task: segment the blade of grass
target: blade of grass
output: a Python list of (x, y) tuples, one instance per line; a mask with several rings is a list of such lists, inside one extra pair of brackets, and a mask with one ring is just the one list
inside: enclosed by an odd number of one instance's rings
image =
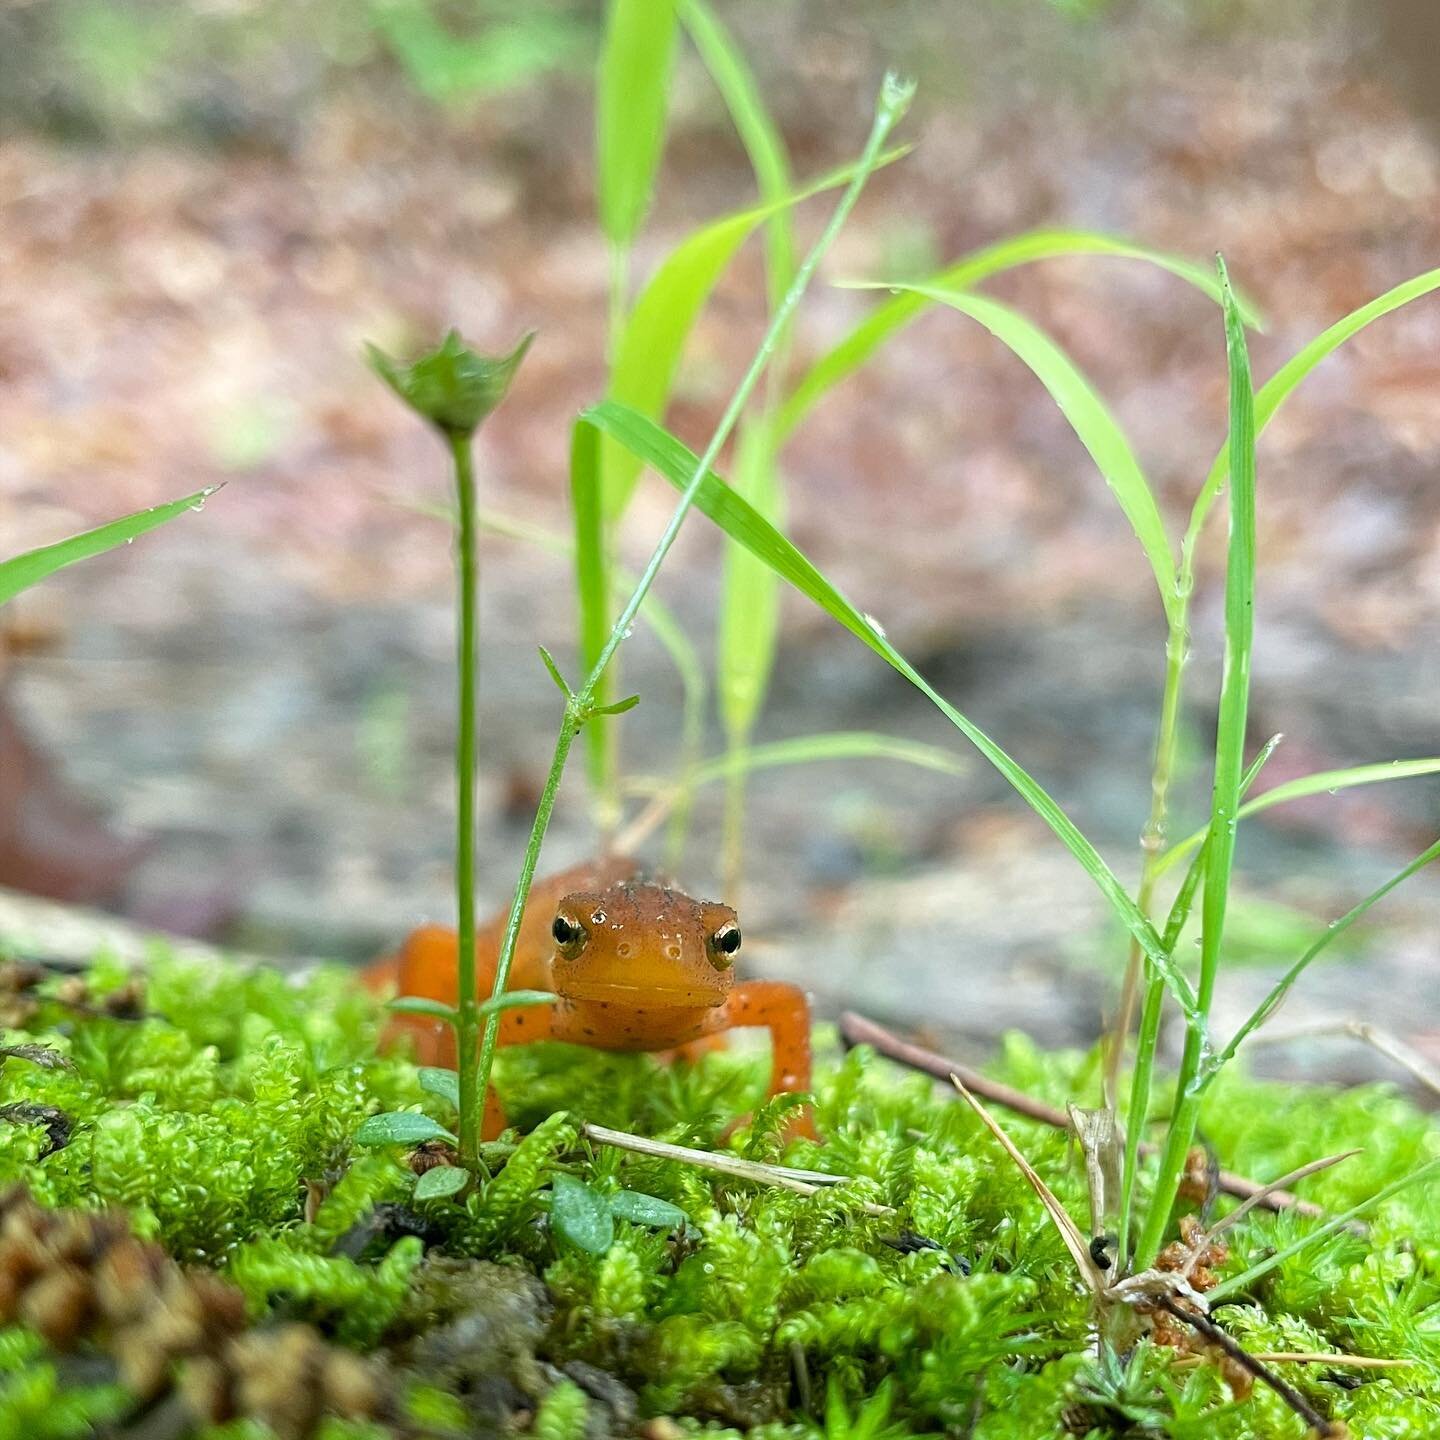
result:
[(704, 785), (722, 779), (738, 768), (750, 774), (758, 770), (825, 761), (862, 759), (898, 761), (947, 774), (961, 775), (969, 768), (966, 762), (948, 750), (879, 733), (859, 731), (822, 733), (749, 747), (702, 762), (695, 770), (695, 784)]
[(614, 250), (627, 251), (645, 220), (664, 143), (669, 90), (677, 36), (677, 20), (672, 0), (610, 0), (599, 68), (597, 98), (597, 145), (598, 207), (602, 226)]
[[(929, 279), (929, 284), (951, 290), (967, 289), (1002, 271), (1039, 260), (1070, 255), (1110, 256), (1147, 261), (1163, 268), (1218, 301), (1220, 292), (1212, 272), (1202, 265), (1117, 237), (1078, 230), (1044, 229), (1009, 238), (966, 255)], [(925, 296), (910, 292), (877, 307), (813, 365), (795, 388), (777, 416), (777, 440), (781, 444), (827, 392), (866, 362), (891, 337), (925, 312), (930, 302)], [(1259, 315), (1247, 305), (1244, 312), (1248, 324), (1259, 327)]]
[(60, 569), (123, 545), (188, 511), (201, 509), (205, 500), (220, 487), (212, 486), (178, 500), (142, 510), (55, 543), (25, 552), (0, 562), (0, 605), (5, 603)]
[[(938, 694), (867, 616), (846, 599), (798, 548), (785, 538), (712, 471), (707, 469), (695, 495), (695, 504), (731, 538), (739, 541), (919, 689), (1015, 788), (1074, 855), (1170, 985), (1188, 1019), (1198, 1020), (1193, 991), (1164, 948), (1160, 938), (1096, 850), (1047, 792), (989, 736)], [(580, 422), (594, 425), (625, 445), (676, 487), (684, 486), (694, 473), (695, 458), (683, 443), (648, 419), (612, 402), (605, 402), (583, 413)]]
[[(1292, 1190), (1298, 1182), (1364, 1152), (1356, 1148), (1323, 1157), (1296, 1168), (1267, 1184), (1210, 1227), (1206, 1237), (1211, 1240), (1233, 1226), (1254, 1208), (1263, 1204), (1276, 1190)], [(1203, 1246), (1195, 1252), (1197, 1259), (1205, 1253)]]
[(1158, 1253), (1198, 1120), (1199, 1097), (1191, 1089), (1208, 1047), (1207, 1023), (1218, 977), (1236, 840), (1247, 723), (1254, 619), (1256, 524), (1255, 423), (1254, 398), (1243, 323), (1230, 292), (1223, 259), (1217, 261), (1222, 287), (1229, 382), (1231, 498), (1225, 610), (1225, 640), (1212, 800), (1203, 889), (1200, 975), (1197, 989), (1198, 1017), (1189, 1023), (1177, 1084), (1175, 1108), (1137, 1251), (1137, 1270), (1150, 1269)]
[[(827, 173), (797, 190), (706, 223), (684, 238), (660, 263), (639, 295), (615, 342), (615, 356), (606, 396), (654, 418), (662, 417), (684, 346), (711, 292), (743, 243), (762, 225), (807, 200), (850, 183), (858, 168), (852, 164)], [(625, 512), (640, 468), (625, 451), (606, 445), (603, 452), (605, 518), (612, 522)], [(878, 164), (889, 164), (908, 152), (903, 146), (879, 156)]]
[[(1149, 1114), (1165, 987), (1163, 979), (1150, 964), (1146, 966), (1148, 977), (1138, 1036), (1125, 1135), (1117, 1248), (1118, 1264), (1129, 1270), (1129, 1241), (1134, 1212), (1134, 1201), (1143, 1131)], [(1194, 858), (1172, 905), (1162, 940), (1169, 953), (1173, 954), (1191, 910), (1194, 898), (1204, 873), (1204, 850)]]
[[(1440, 269), (1431, 270), (1395, 287), (1337, 321), (1299, 351), (1255, 394), (1256, 433), (1262, 432), (1295, 388), (1327, 357), (1371, 323), (1410, 302), (1440, 288)], [(1182, 546), (1182, 569), (1187, 576), (1192, 568), (1183, 562), (1192, 555), (1209, 512), (1228, 478), (1231, 460), (1224, 448), (1217, 457), (1195, 502)]]
[(1327, 948), (1377, 903), (1407, 879), (1440, 857), (1440, 840), (1437, 840), (1325, 930), (1291, 967), (1239, 1029), (1221, 1053), (1210, 1062), (1198, 1078), (1202, 1088), (1232, 1058), (1241, 1044), (1273, 1014), (1305, 969)]
[[(1440, 773), (1440, 757), (1408, 760), (1396, 760), (1337, 770), (1319, 772), (1280, 784), (1244, 804), (1238, 812), (1240, 818), (1247, 818), (1279, 804), (1324, 793), (1333, 794), (1340, 790), (1368, 784)], [(1157, 873), (1163, 873), (1199, 846), (1208, 832), (1200, 830), (1178, 842), (1164, 853), (1157, 862)]]
[(634, 788), (655, 798), (617, 835), (616, 848), (620, 853), (632, 853), (679, 803), (701, 787), (740, 774), (798, 764), (843, 760), (884, 760), (912, 764), (946, 774), (963, 774), (968, 766), (948, 750), (874, 732), (829, 732), (766, 744), (727, 749), (723, 755), (697, 764), (688, 773), (688, 785), (664, 786), (636, 782)]
[[(1040, 380), (1085, 446), (1127, 517), (1149, 561), (1167, 618), (1172, 618), (1178, 604), (1175, 560), (1155, 498), (1125, 435), (1101, 397), (1071, 359), (1044, 331), (1013, 309), (995, 301), (947, 286), (927, 284), (890, 287), (948, 306), (975, 320), (1015, 353)], [(854, 288), (882, 288), (868, 283)]]
[(1275, 1252), (1238, 1275), (1229, 1277), (1207, 1292), (1207, 1300), (1212, 1304), (1231, 1295), (1241, 1292), (1250, 1284), (1304, 1250), (1342, 1229), (1395, 1194), (1440, 1170), (1440, 1158), (1431, 1160), (1409, 1175), (1398, 1179), (1342, 1214), (1335, 1216), (1305, 1236)]

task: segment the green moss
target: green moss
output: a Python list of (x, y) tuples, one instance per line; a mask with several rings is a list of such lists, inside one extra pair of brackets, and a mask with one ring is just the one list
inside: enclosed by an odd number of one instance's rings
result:
[(123, 1390), (117, 1385), (86, 1383), (64, 1383), (58, 1361), (47, 1355), (42, 1341), (16, 1326), (0, 1330), (0, 1440), (80, 1440), (93, 1434), (96, 1427), (119, 1416), (129, 1403)]
[[(815, 1110), (827, 1143), (789, 1145), (788, 1161), (854, 1177), (810, 1198), (585, 1143), (578, 1118), (712, 1148), (737, 1112), (756, 1116), (730, 1143), (766, 1159), (783, 1149), (784, 1107), (763, 1105), (764, 1057), (718, 1052), (691, 1068), (550, 1045), (505, 1052), (499, 1078), (509, 1112), (527, 1133), (488, 1150), (494, 1171), (459, 1201), (428, 1201), (408, 1223), (427, 1226), (454, 1259), (445, 1274), (420, 1262), (421, 1240), (390, 1236), (335, 1249), (378, 1205), (406, 1204), (415, 1179), (396, 1152), (353, 1150), (354, 1129), (373, 1112), (415, 1106), (449, 1119), (403, 1058), (376, 1056), (377, 1010), (346, 976), (322, 971), (299, 983), (157, 956), (149, 984), (150, 1019), (128, 1023), (45, 1008), (24, 1039), (64, 1049), (77, 1068), (53, 1071), (12, 1059), (0, 1069), (0, 1099), (57, 1106), (72, 1122), (70, 1143), (50, 1154), (42, 1127), (0, 1126), (0, 1181), (23, 1180), (49, 1205), (122, 1203), (179, 1258), (216, 1264), (245, 1292), (254, 1318), (307, 1318), (342, 1344), (384, 1348), (412, 1391), (415, 1423), (439, 1433), (470, 1423), (447, 1391), (492, 1371), (499, 1327), (516, 1329), (501, 1390), (536, 1408), (536, 1434), (603, 1436), (611, 1411), (557, 1376), (564, 1365), (598, 1366), (637, 1396), (639, 1410), (762, 1440), (959, 1433), (981, 1440), (1025, 1440), (1075, 1433), (1298, 1440), (1305, 1428), (1268, 1392), (1234, 1404), (1213, 1368), (1176, 1369), (1169, 1351), (1145, 1349), (1119, 1372), (1093, 1357), (1090, 1309), (1061, 1241), (1029, 1187), (969, 1111), (931, 1083), (860, 1051), (841, 1057), (822, 1046)], [(1363, 1373), (1346, 1389), (1320, 1366), (1286, 1372), (1313, 1404), (1369, 1438), (1440, 1432), (1440, 1196), (1423, 1185), (1399, 1193), (1374, 1214), (1369, 1237), (1343, 1233), (1285, 1263), (1217, 1314), (1251, 1350), (1340, 1350), (1410, 1359), (1405, 1370)], [(1201, 1129), (1227, 1166), (1267, 1179), (1319, 1155), (1360, 1145), (1365, 1153), (1306, 1182), (1306, 1194), (1332, 1210), (1353, 1204), (1440, 1151), (1438, 1128), (1386, 1086), (1346, 1091), (1262, 1084), (1232, 1070), (1210, 1095)], [(79, 1385), (23, 1331), (0, 1333), (0, 1435), (76, 1436), (120, 1399), (110, 1389)], [(611, 1249), (597, 1256), (561, 1243), (548, 1227), (549, 1182), (564, 1172), (607, 1194), (623, 1187), (671, 1202), (691, 1223), (673, 1234), (617, 1219)], [(1013, 1038), (1000, 1060), (1006, 1078), (1053, 1101), (1094, 1096), (1093, 1057), (1045, 1054)], [(1005, 1127), (1077, 1217), (1086, 1214), (1084, 1178), (1067, 1137), (1037, 1123), (1004, 1115)], [(1311, 1228), (1305, 1219), (1256, 1213), (1231, 1234), (1233, 1272)], [(497, 1276), (515, 1278), (514, 1324), (489, 1312)], [(885, 1243), (907, 1228), (939, 1246), (905, 1254)], [(206, 1440), (261, 1434), (229, 1425)], [(894, 1217), (866, 1214), (863, 1201), (893, 1208)], [(375, 1434), (341, 1425), (330, 1440)]]

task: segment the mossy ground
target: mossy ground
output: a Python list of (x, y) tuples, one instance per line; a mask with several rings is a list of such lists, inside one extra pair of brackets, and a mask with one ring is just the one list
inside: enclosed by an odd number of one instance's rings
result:
[[(247, 1294), (256, 1321), (307, 1319), (344, 1346), (384, 1350), (408, 1385), (409, 1434), (487, 1433), (514, 1408), (547, 1440), (627, 1432), (648, 1416), (766, 1437), (951, 1435), (1004, 1440), (1091, 1433), (1268, 1440), (1303, 1436), (1304, 1426), (1267, 1390), (1235, 1403), (1213, 1369), (1177, 1366), (1170, 1352), (1146, 1348), (1125, 1376), (1094, 1361), (1089, 1309), (1061, 1241), (1032, 1192), (970, 1111), (930, 1083), (863, 1052), (825, 1055), (815, 1095), (824, 1145), (791, 1144), (787, 1161), (856, 1178), (811, 1198), (585, 1144), (578, 1119), (715, 1149), (730, 1118), (756, 1105), (766, 1067), (753, 1051), (715, 1053), (691, 1069), (549, 1045), (505, 1053), (500, 1082), (522, 1140), (490, 1149), (494, 1177), (462, 1201), (426, 1201), (410, 1219), (429, 1235), (381, 1236), (356, 1258), (336, 1245), (380, 1201), (407, 1204), (414, 1179), (399, 1153), (355, 1150), (353, 1132), (374, 1111), (415, 1106), (449, 1124), (445, 1102), (421, 1090), (413, 1065), (375, 1050), (381, 1015), (344, 972), (320, 972), (301, 982), (157, 956), (147, 978), (144, 1020), (114, 1020), (46, 1004), (4, 1043), (43, 1042), (70, 1056), (73, 1071), (8, 1058), (0, 1071), (0, 1104), (39, 1103), (63, 1110), (72, 1133), (56, 1151), (40, 1124), (0, 1125), (0, 1182), (24, 1181), (45, 1205), (120, 1205), (180, 1260), (216, 1267)], [(1252, 1351), (1343, 1351), (1411, 1360), (1408, 1368), (1381, 1374), (1289, 1366), (1286, 1373), (1320, 1411), (1377, 1440), (1440, 1434), (1440, 1193), (1419, 1184), (1374, 1212), (1368, 1239), (1343, 1233), (1284, 1264), (1216, 1317)], [(1342, 1210), (1440, 1152), (1440, 1128), (1385, 1086), (1342, 1091), (1258, 1083), (1232, 1071), (1215, 1086), (1201, 1129), (1225, 1166), (1263, 1179), (1353, 1145), (1365, 1153), (1306, 1182), (1309, 1199)], [(92, 1419), (124, 1412), (124, 1397), (108, 1385), (82, 1386), (24, 1330), (0, 1331), (0, 1438), (83, 1436)], [(621, 1221), (603, 1256), (572, 1248), (546, 1224), (551, 1178), (569, 1172), (599, 1191), (637, 1190), (680, 1206), (692, 1223), (670, 1234)], [(1046, 1053), (1012, 1037), (998, 1067), (1009, 1081), (1055, 1102), (1094, 1096), (1093, 1060)], [(1085, 1183), (1071, 1142), (1041, 1125), (1002, 1115), (1009, 1132), (1083, 1223)], [(1230, 1268), (1237, 1271), (1314, 1223), (1258, 1213), (1234, 1231)], [(730, 1143), (757, 1159), (781, 1155), (784, 1107), (767, 1105)], [(941, 1246), (904, 1254), (884, 1242), (906, 1228)], [(334, 1422), (330, 1439), (387, 1432)], [(896, 1208), (895, 1219), (866, 1216), (862, 1199)], [(124, 978), (101, 961), (95, 991)]]

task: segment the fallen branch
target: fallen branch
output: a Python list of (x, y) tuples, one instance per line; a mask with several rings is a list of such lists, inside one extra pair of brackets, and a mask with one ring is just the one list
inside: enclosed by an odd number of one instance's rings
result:
[[(582, 1133), (595, 1142), (639, 1154), (673, 1161), (729, 1175), (733, 1177), (787, 1189), (802, 1195), (814, 1195), (852, 1177), (766, 1164), (721, 1152), (712, 1152), (673, 1144), (586, 1122), (582, 1127)], [(877, 1217), (888, 1217), (896, 1213), (892, 1208), (862, 1201), (858, 1206), (866, 1214)]]
[[(1070, 1118), (1065, 1112), (1034, 1097), (993, 1080), (953, 1060), (906, 1041), (875, 1022), (855, 1012), (846, 1011), (840, 1016), (839, 1031), (847, 1047), (865, 1043), (888, 1058), (946, 1082), (956, 1076), (968, 1090), (988, 1101), (1045, 1124), (1062, 1129), (1070, 1129)], [(1225, 1193), (1277, 1212), (1293, 1210), (1297, 1214), (1319, 1219), (1325, 1211), (1285, 1190), (1273, 1189), (1259, 1182), (1222, 1170), (1219, 1175), (1219, 1188)], [(1156, 1147), (1142, 1142), (1140, 1154), (1153, 1154)]]

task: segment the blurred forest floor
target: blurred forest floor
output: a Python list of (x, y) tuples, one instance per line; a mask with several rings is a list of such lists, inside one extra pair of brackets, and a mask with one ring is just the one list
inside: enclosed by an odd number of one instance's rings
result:
[[(562, 531), (570, 419), (603, 386), (607, 256), (592, 214), (589, 67), (593, 16), (545, 6), (550, 48), (517, 80), (444, 105), (391, 33), (296, 38), (264, 3), (193, 10), (249, 18), (267, 45), (167, 66), (74, 2), (60, 33), (23, 5), (0, 21), (8, 111), (0, 154), (0, 519), (8, 552), (223, 479), (203, 514), (50, 581), (10, 615), (0, 789), (0, 881), (106, 905), (132, 917), (274, 953), (368, 955), (447, 903), (450, 856), (451, 564), (445, 527), (422, 508), (447, 501), (442, 453), (363, 368), (363, 340), (406, 352), (454, 324), (483, 349), (535, 325), (541, 338), (479, 448), (486, 505)], [(1203, 259), (1219, 248), (1270, 321), (1252, 347), (1260, 380), (1332, 320), (1440, 257), (1440, 139), (1405, 70), (1342, 4), (1114, 6), (1077, 19), (1038, 1), (887, 6), (886, 35), (860, 4), (725, 5), (806, 176), (852, 156), (887, 62), (919, 72), (914, 155), (875, 178), (825, 278), (909, 277), (1012, 232), (1047, 223), (1106, 229)], [(1077, 441), (1032, 376), (961, 316), (934, 314), (826, 400), (784, 455), (794, 536), (952, 698), (1037, 774), (1126, 877), (1135, 873), (1163, 658), (1160, 610), (1135, 539)], [(1124, 949), (1087, 880), (979, 759), (960, 781), (884, 767), (777, 771), (753, 786), (746, 923), (750, 970), (802, 977), (830, 1012), (842, 1004), (974, 1039), (1017, 1024), (1052, 1040), (1089, 1040)], [(1260, 456), (1261, 599), (1253, 740), (1286, 732), (1265, 778), (1440, 750), (1440, 300), (1386, 318), (1325, 365), (1267, 431)], [(1127, 426), (1177, 531), (1224, 432), (1225, 372), (1219, 313), (1180, 283), (1139, 263), (1077, 260), (1030, 266), (991, 284), (1067, 346)], [(1408, 781), (1293, 805), (1249, 826), (1222, 1027), (1330, 920), (1434, 836), (1440, 786)], [(484, 894), (508, 892), (558, 716), (536, 643), (572, 661), (573, 605), (564, 560), (497, 539), (483, 556)], [(870, 727), (949, 745), (954, 732), (866, 652), (792, 597), (763, 738)], [(1434, 1045), (1439, 885), (1424, 874), (1388, 902), (1367, 940), (1310, 975), (1286, 1015), (1357, 1014)], [(685, 58), (659, 202), (637, 260), (643, 272), (697, 221), (748, 203), (754, 183), (708, 79)], [(749, 251), (726, 279), (689, 349), (672, 427), (701, 442), (765, 323), (759, 258)], [(631, 773), (664, 773), (676, 753), (678, 688), (663, 656), (642, 633), (624, 651), (626, 683), (645, 699), (621, 724)], [(1190, 741), (1175, 834), (1202, 816), (1221, 620), (1212, 547), (1197, 602)], [(720, 570), (716, 536), (696, 516), (659, 588), (708, 653)], [(797, 365), (835, 341), (871, 302), (820, 282), (798, 325)], [(593, 845), (579, 764), (565, 790), (545, 864), (559, 866)], [(719, 796), (702, 802), (682, 881), (713, 888)], [(642, 559), (673, 500), (652, 482), (635, 503), (627, 549)], [(1338, 1075), (1351, 1057), (1327, 1050), (1311, 1063)]]

